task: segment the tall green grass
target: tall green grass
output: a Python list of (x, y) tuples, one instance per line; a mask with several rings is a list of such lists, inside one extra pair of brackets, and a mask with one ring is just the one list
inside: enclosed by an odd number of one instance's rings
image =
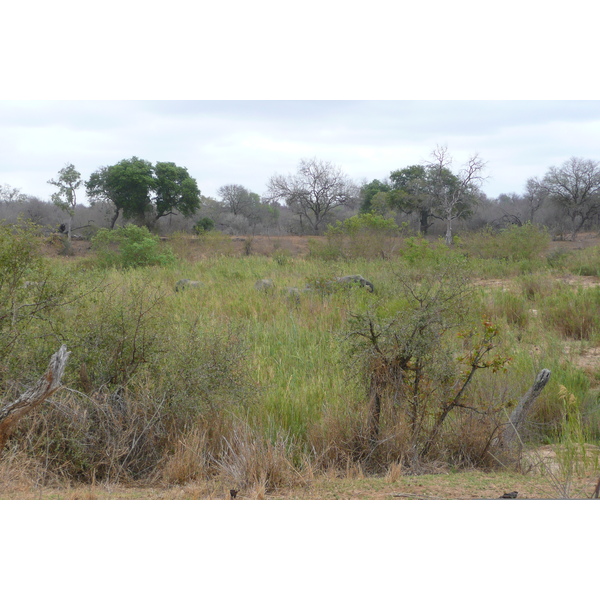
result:
[[(21, 381), (15, 368), (4, 374), (3, 389), (22, 387), (62, 342), (72, 351), (62, 401), (72, 407), (94, 400), (94, 419), (109, 410), (115, 421), (98, 444), (119, 438), (125, 446), (152, 429), (157, 434), (147, 441), (155, 447), (155, 470), (168, 463), (173, 478), (214, 474), (222, 468), (239, 468), (229, 452), (272, 447), (287, 455), (296, 471), (307, 462), (324, 467), (355, 461), (366, 413), (366, 390), (355, 374), (342, 337), (349, 315), (370, 310), (381, 315), (392, 314), (403, 308), (397, 274), (418, 280), (425, 268), (461, 255), (480, 282), (472, 320), (487, 316), (500, 326), (503, 353), (514, 357), (506, 374), (486, 372), (472, 390), (480, 407), (514, 406), (541, 368), (552, 369), (552, 380), (534, 411), (528, 442), (559, 442), (565, 434), (564, 403), (559, 394), (561, 384), (576, 397), (584, 439), (597, 442), (600, 418), (590, 376), (567, 359), (563, 344), (576, 340), (591, 344), (598, 340), (600, 292), (557, 284), (543, 262), (534, 257), (464, 257), (464, 249), (453, 250), (417, 239), (406, 242), (397, 256), (326, 261), (316, 258), (231, 256), (226, 237), (207, 234), (197, 243), (206, 245), (202, 260), (188, 261), (182, 239), (175, 239), (176, 262), (133, 269), (98, 269), (93, 261), (67, 266), (57, 258), (48, 265), (56, 279), (70, 283), (72, 300), (33, 324), (19, 347)], [(475, 460), (490, 431), (474, 416), (449, 421), (447, 461), (462, 465)], [(84, 473), (101, 453), (87, 456), (85, 436), (93, 429), (85, 427), (78, 433), (68, 428), (72, 441), (68, 456), (79, 465), (66, 473)], [(391, 421), (380, 453), (393, 465), (402, 458), (404, 424)], [(375, 289), (326, 287), (306, 291), (307, 284), (358, 273), (373, 282)], [(140, 406), (128, 435), (118, 432), (118, 401)], [(20, 442), (41, 460), (53, 447), (53, 466), (61, 464), (61, 444), (45, 446)], [(202, 282), (201, 286), (175, 292), (176, 281), (186, 278)], [(487, 278), (507, 277), (506, 289), (487, 288)], [(31, 437), (41, 430), (33, 416), (21, 430)], [(257, 291), (254, 283), (261, 279), (272, 279), (274, 287)], [(141, 455), (137, 456), (141, 476), (153, 471)], [(130, 461), (120, 470), (105, 465), (103, 472), (121, 477)], [(193, 469), (189, 461), (202, 454), (205, 467)], [(199, 450), (181, 446), (181, 440), (195, 440)], [(464, 444), (470, 435), (475, 440), (472, 453)], [(52, 435), (68, 425), (62, 417)], [(285, 288), (296, 288), (301, 291), (290, 297)], [(178, 470), (175, 457), (187, 462)], [(116, 451), (112, 459), (117, 465), (120, 455)]]

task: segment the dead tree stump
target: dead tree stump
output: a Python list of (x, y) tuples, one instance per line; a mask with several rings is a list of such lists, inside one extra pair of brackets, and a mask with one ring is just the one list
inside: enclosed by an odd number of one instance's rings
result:
[(533, 384), (526, 394), (522, 397), (517, 406), (510, 415), (508, 423), (501, 435), (501, 442), (505, 447), (509, 447), (513, 445), (525, 421), (528, 414), (531, 410), (535, 401), (539, 396), (550, 379), (551, 371), (547, 369), (542, 369), (535, 379)]
[(20, 419), (31, 411), (49, 397), (61, 387), (61, 380), (70, 353), (64, 344), (51, 358), (47, 371), (38, 381), (38, 382), (26, 391), (16, 400), (0, 409), (0, 452), (1, 452), (9, 436)]

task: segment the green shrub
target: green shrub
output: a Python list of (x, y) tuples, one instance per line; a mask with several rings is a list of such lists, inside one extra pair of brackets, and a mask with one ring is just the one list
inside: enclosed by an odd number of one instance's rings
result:
[(440, 265), (446, 261), (450, 255), (451, 251), (444, 243), (432, 243), (421, 237), (411, 237), (404, 240), (404, 246), (401, 253), (402, 258), (410, 265), (418, 266), (427, 265), (431, 266)]
[[(40, 252), (42, 240), (39, 227), (29, 222), (20, 221), (15, 224), (0, 223), (0, 383), (13, 364), (22, 372), (27, 364), (27, 357), (41, 357), (42, 363), (47, 361), (48, 355), (44, 355), (48, 331), (52, 329), (52, 322), (50, 318), (57, 307), (64, 303), (68, 282), (63, 278), (56, 276)], [(55, 337), (52, 342), (53, 346), (57, 344)], [(52, 348), (51, 354), (58, 348)]]
[(192, 230), (198, 235), (202, 235), (209, 231), (213, 230), (215, 228), (215, 224), (213, 220), (208, 217), (203, 217), (197, 221)]
[(461, 248), (471, 256), (487, 259), (497, 258), (514, 261), (527, 261), (538, 257), (549, 248), (550, 236), (546, 230), (530, 223), (521, 226), (512, 225), (504, 229), (497, 231), (489, 227), (462, 239), (460, 243)]
[(170, 248), (161, 248), (159, 236), (153, 234), (146, 228), (130, 224), (125, 227), (114, 230), (102, 229), (97, 232), (92, 241), (92, 246), (98, 252), (97, 261), (101, 267), (133, 268), (156, 265), (165, 266), (172, 263), (177, 259)]
[(286, 249), (281, 249), (277, 248), (274, 252), (272, 256), (273, 260), (280, 266), (283, 267), (287, 265), (292, 261), (292, 257), (290, 251)]
[(389, 258), (398, 245), (399, 228), (393, 219), (387, 219), (380, 215), (372, 213), (356, 215), (341, 222), (329, 226), (326, 232), (327, 244), (331, 247), (336, 249), (343, 258)]

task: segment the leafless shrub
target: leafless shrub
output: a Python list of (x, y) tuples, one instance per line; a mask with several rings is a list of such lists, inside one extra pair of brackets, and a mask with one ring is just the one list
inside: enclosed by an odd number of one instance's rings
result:
[(224, 441), (226, 446), (221, 457), (215, 457), (215, 462), (218, 466), (221, 474), (227, 477), (234, 487), (244, 489), (262, 487), (265, 492), (271, 491), (287, 485), (301, 483), (302, 479), (300, 473), (294, 467), (288, 455), (288, 447), (291, 443), (290, 439), (280, 434), (272, 441), (262, 437), (252, 430), (248, 424), (240, 423), (233, 430), (230, 437)]

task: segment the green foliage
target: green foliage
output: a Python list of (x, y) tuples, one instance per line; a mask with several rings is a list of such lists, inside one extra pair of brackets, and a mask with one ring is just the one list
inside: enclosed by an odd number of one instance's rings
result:
[(488, 228), (465, 237), (461, 240), (460, 247), (471, 256), (487, 259), (493, 258), (514, 261), (523, 261), (537, 258), (548, 249), (550, 242), (550, 236), (546, 229), (527, 222), (524, 226), (511, 225), (505, 229), (498, 231)]
[(373, 201), (375, 197), (383, 195), (387, 198), (387, 193), (391, 190), (391, 186), (389, 184), (382, 182), (377, 179), (375, 179), (369, 183), (362, 186), (360, 190), (361, 205), (360, 210), (361, 213), (369, 213), (373, 212)]
[(412, 237), (404, 240), (404, 246), (401, 252), (402, 257), (410, 266), (427, 265), (438, 265), (446, 261), (450, 254), (448, 247), (442, 244), (430, 242), (422, 237)]
[(96, 389), (104, 385), (115, 386), (125, 386), (136, 372), (145, 365), (154, 363), (165, 347), (167, 341), (166, 332), (160, 322), (164, 312), (164, 294), (138, 278), (125, 285), (110, 284), (83, 299), (77, 308), (77, 320), (80, 324), (77, 339), (73, 345), (74, 354), (72, 364), (80, 358), (85, 364), (87, 384)]
[(125, 218), (143, 220), (148, 213), (153, 210), (155, 221), (166, 215), (178, 212), (187, 217), (193, 216), (201, 204), (201, 196), (195, 179), (190, 176), (186, 168), (178, 166), (171, 162), (157, 162), (154, 166), (148, 161), (134, 157), (125, 159), (112, 166), (100, 168), (92, 174), (86, 184), (86, 189), (91, 202), (111, 202), (115, 208), (111, 226), (111, 230), (121, 213)]
[(289, 250), (280, 248), (275, 250), (273, 254), (273, 260), (280, 266), (285, 266), (292, 262), (292, 256)]
[(208, 217), (204, 217), (198, 220), (197, 220), (192, 230), (198, 235), (202, 235), (207, 232), (213, 230), (215, 226), (214, 220)]
[(0, 223), (0, 384), (5, 373), (14, 365), (22, 370), (28, 363), (28, 356), (33, 356), (33, 361), (40, 356), (37, 351), (45, 342), (45, 337), (52, 326), (50, 318), (55, 308), (65, 301), (67, 282), (52, 274), (47, 263), (40, 254), (41, 240), (39, 227), (29, 222), (20, 221), (15, 224)]
[(155, 193), (154, 203), (156, 212), (156, 220), (166, 215), (173, 214), (177, 211), (186, 217), (192, 216), (200, 207), (200, 193), (195, 179), (190, 176), (186, 168), (178, 166), (171, 162), (157, 162), (154, 167), (154, 176), (153, 189)]
[(81, 174), (75, 168), (73, 164), (67, 164), (64, 168), (59, 171), (59, 176), (58, 180), (49, 180), (48, 183), (58, 187), (59, 191), (53, 194), (51, 198), (53, 203), (69, 214), (68, 234), (68, 238), (71, 239), (71, 221), (75, 211), (76, 203), (76, 190), (82, 185)]
[(483, 321), (483, 327), (474, 327), (468, 318), (473, 292), (464, 263), (450, 261), (445, 264), (421, 270), (417, 279), (397, 274), (404, 303), (402, 309), (391, 315), (376, 314), (370, 311), (353, 314), (348, 324), (349, 354), (354, 357), (365, 380), (370, 405), (369, 414), (370, 461), (374, 456), (380, 439), (382, 414), (406, 424), (413, 466), (430, 453), (439, 441), (447, 418), (456, 408), (486, 411), (489, 407), (479, 407), (475, 399), (467, 400), (467, 390), (477, 370), (488, 368), (497, 371), (504, 368), (509, 359), (501, 356), (494, 356), (493, 351), (497, 344), (498, 328), (488, 321)]
[(393, 219), (387, 219), (380, 215), (371, 213), (362, 213), (349, 218), (341, 222), (339, 221), (334, 225), (330, 225), (327, 230), (327, 235), (355, 235), (365, 231), (376, 233), (394, 233), (398, 231), (398, 227)]
[[(157, 477), (184, 449), (189, 455), (191, 477), (211, 477), (240, 458), (243, 445), (227, 423), (248, 426), (254, 446), (266, 449), (284, 439), (281, 449), (297, 468), (308, 464), (312, 469), (370, 467), (381, 469), (398, 462), (414, 470), (430, 459), (454, 466), (495, 466), (485, 456), (488, 442), (541, 367), (552, 370), (551, 380), (533, 411), (526, 442), (558, 442), (566, 439), (564, 403), (558, 393), (561, 384), (577, 397), (568, 422), (580, 417), (581, 429), (590, 442), (600, 427), (596, 373), (577, 367), (578, 351), (583, 358), (597, 340), (596, 324), (578, 341), (568, 338), (566, 355), (562, 323), (599, 313), (600, 301), (593, 290), (577, 290), (553, 280), (532, 261), (535, 272), (510, 280), (522, 269), (516, 261), (465, 257), (461, 251), (417, 237), (399, 241), (403, 252), (384, 261), (360, 257), (332, 263), (294, 257), (281, 250), (270, 256), (231, 257), (232, 239), (216, 231), (177, 242), (205, 255), (206, 259), (123, 270), (82, 269), (71, 260), (41, 259), (34, 230), (1, 226), (0, 246), (1, 292), (0, 342), (5, 345), (9, 331), (20, 335), (0, 360), (0, 380), (5, 398), (13, 397), (41, 372), (58, 343), (65, 343), (71, 352), (63, 389), (44, 410), (30, 417), (10, 443), (51, 472), (83, 479)], [(337, 277), (358, 272), (376, 284), (376, 294), (330, 284)], [(255, 281), (270, 277), (280, 291), (289, 286), (301, 290), (292, 311), (286, 294), (263, 295), (254, 289)], [(365, 396), (373, 383), (380, 393), (379, 438), (371, 445), (373, 412)], [(200, 288), (174, 294), (174, 282), (183, 277), (203, 282)], [(33, 297), (53, 299), (36, 317), (26, 305)], [(107, 238), (105, 251), (120, 254), (128, 239)], [(6, 292), (10, 283), (17, 296), (18, 329), (12, 329), (13, 304)], [(60, 282), (69, 282), (76, 301), (65, 305)], [(159, 248), (157, 237), (138, 227), (132, 245), (150, 237)], [(504, 276), (503, 292), (481, 279)], [(345, 225), (352, 234), (353, 222), (382, 222), (380, 216), (368, 216)], [(25, 281), (45, 282), (38, 292), (38, 286), (22, 286)], [(125, 261), (147, 264), (134, 253)], [(477, 273), (477, 285), (469, 284), (469, 272)], [(505, 373), (508, 355), (515, 358)], [(123, 265), (120, 258), (107, 264)]]
[(121, 268), (132, 268), (155, 265), (167, 266), (175, 261), (175, 256), (170, 248), (166, 247), (161, 248), (159, 237), (149, 232), (147, 228), (130, 224), (125, 227), (115, 230), (102, 229), (97, 232), (92, 241), (92, 246), (97, 252), (97, 263), (104, 268), (116, 267)]
[(326, 232), (327, 244), (332, 248), (343, 258), (354, 258), (361, 257), (370, 258), (379, 257), (388, 258), (395, 248), (398, 236), (400, 231), (394, 220), (374, 213), (361, 213), (334, 225), (329, 225)]
[(143, 217), (151, 208), (151, 199), (150, 195), (154, 183), (151, 163), (134, 156), (130, 159), (125, 159), (112, 166), (100, 168), (92, 174), (86, 184), (86, 190), (91, 202), (112, 202), (115, 207), (115, 211), (111, 225), (111, 230), (121, 212), (126, 219)]

